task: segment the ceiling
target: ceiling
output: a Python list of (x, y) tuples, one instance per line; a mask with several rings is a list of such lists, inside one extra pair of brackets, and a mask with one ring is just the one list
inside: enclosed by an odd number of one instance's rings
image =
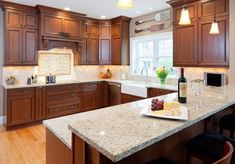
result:
[(119, 0), (6, 0), (4, 1), (8, 1), (27, 5), (34, 6), (38, 4), (57, 8), (64, 9), (65, 7), (69, 7), (72, 11), (87, 14), (88, 17), (96, 18), (100, 19), (102, 15), (106, 16), (107, 19), (122, 15), (130, 17), (135, 17), (149, 13), (163, 9), (170, 7), (166, 2), (168, 0), (133, 0), (134, 4), (134, 8), (133, 8), (129, 10), (121, 10), (116, 7), (117, 1)]

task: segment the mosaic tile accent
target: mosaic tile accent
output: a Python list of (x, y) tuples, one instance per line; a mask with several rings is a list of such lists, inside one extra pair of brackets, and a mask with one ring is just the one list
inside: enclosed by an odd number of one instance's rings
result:
[(72, 53), (70, 52), (47, 52), (43, 51), (45, 52), (39, 52), (39, 63), (38, 70), (39, 76), (45, 76), (50, 74), (57, 75), (70, 75), (71, 73), (71, 64), (72, 60), (71, 59)]

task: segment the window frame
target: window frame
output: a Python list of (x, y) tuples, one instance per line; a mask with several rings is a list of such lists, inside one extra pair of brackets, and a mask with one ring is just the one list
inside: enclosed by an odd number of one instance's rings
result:
[[(133, 76), (141, 76), (140, 73), (134, 73), (134, 68), (136, 64), (135, 62), (134, 64), (134, 60), (138, 60), (136, 59), (132, 59), (134, 58), (133, 54), (137, 52), (138, 46), (133, 47), (134, 44), (137, 44), (141, 42), (153, 41), (154, 43), (154, 47), (152, 59), (158, 61), (159, 61), (160, 58), (171, 58), (171, 56), (173, 61), (173, 53), (172, 56), (167, 55), (165, 56), (159, 55), (159, 41), (162, 40), (172, 38), (172, 42), (173, 40), (173, 32), (171, 31), (169, 32), (164, 32), (156, 34), (152, 34), (143, 36), (139, 36), (130, 38), (130, 44), (131, 42), (130, 49), (130, 75)], [(178, 72), (177, 70), (175, 75), (169, 75), (168, 78), (178, 78)], [(156, 77), (151, 73), (147, 76), (152, 77)], [(174, 67), (174, 69), (178, 69), (176, 68)], [(155, 39), (158, 38), (160, 39)], [(136, 57), (139, 58), (141, 57)]]

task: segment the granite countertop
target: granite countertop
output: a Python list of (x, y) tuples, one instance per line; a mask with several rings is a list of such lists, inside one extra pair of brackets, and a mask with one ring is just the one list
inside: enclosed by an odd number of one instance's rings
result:
[(177, 91), (178, 89), (176, 85), (163, 84), (155, 83), (146, 83), (137, 81), (129, 80), (125, 80), (107, 79), (88, 79), (84, 80), (76, 80), (60, 81), (54, 84), (48, 84), (40, 83), (28, 85), (26, 84), (22, 84), (10, 85), (2, 84), (2, 85), (5, 89), (9, 89), (26, 88), (35, 87), (52, 86), (58, 85), (71, 84), (85, 83), (92, 82), (97, 82), (102, 81), (113, 82), (122, 84), (131, 83), (140, 83), (144, 85), (146, 85), (147, 88), (156, 88), (170, 90)]
[[(203, 104), (203, 108), (197, 109), (193, 108), (193, 104), (197, 100), (193, 94), (189, 93), (188, 103), (185, 105), (181, 105), (187, 107), (189, 112), (189, 121), (182, 121), (168, 120), (146, 117), (140, 114), (141, 110), (145, 107), (149, 105), (152, 99), (147, 99), (135, 102), (112, 107), (91, 112), (78, 114), (77, 121), (69, 124), (69, 129), (90, 145), (114, 162), (119, 161), (147, 147), (192, 125), (234, 104), (235, 104), (235, 86), (228, 86), (220, 88), (206, 88), (204, 94), (200, 98)], [(177, 101), (177, 93), (167, 95), (159, 97), (169, 102), (173, 101)]]
[[(89, 144), (91, 145), (107, 157), (113, 161), (116, 162), (163, 139), (188, 127), (226, 108), (235, 103), (235, 86), (229, 85), (231, 86), (219, 87), (221, 88), (208, 87), (204, 88), (203, 94), (200, 99), (203, 104), (203, 108), (198, 109), (194, 109), (193, 105), (196, 99), (189, 89), (188, 103), (185, 105), (181, 105), (187, 107), (189, 112), (189, 121), (182, 121), (168, 120), (146, 117), (142, 116), (140, 112), (143, 108), (149, 105), (152, 99), (147, 99), (125, 104), (77, 114), (54, 119), (43, 121), (44, 125), (50, 130), (63, 142), (71, 149), (71, 130), (77, 135)], [(169, 102), (173, 101), (177, 101), (177, 93), (166, 95), (159, 97), (159, 98)]]

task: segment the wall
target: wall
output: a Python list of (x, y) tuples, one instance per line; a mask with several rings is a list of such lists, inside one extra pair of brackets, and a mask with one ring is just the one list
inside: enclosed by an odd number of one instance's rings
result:
[(229, 72), (230, 76), (230, 82), (231, 84), (235, 84), (235, 0), (230, 0), (230, 68)]
[[(0, 79), (2, 82), (2, 73), (3, 57), (3, 14), (1, 9), (0, 12)], [(3, 114), (3, 90), (1, 86), (0, 88), (0, 116), (4, 115)]]

